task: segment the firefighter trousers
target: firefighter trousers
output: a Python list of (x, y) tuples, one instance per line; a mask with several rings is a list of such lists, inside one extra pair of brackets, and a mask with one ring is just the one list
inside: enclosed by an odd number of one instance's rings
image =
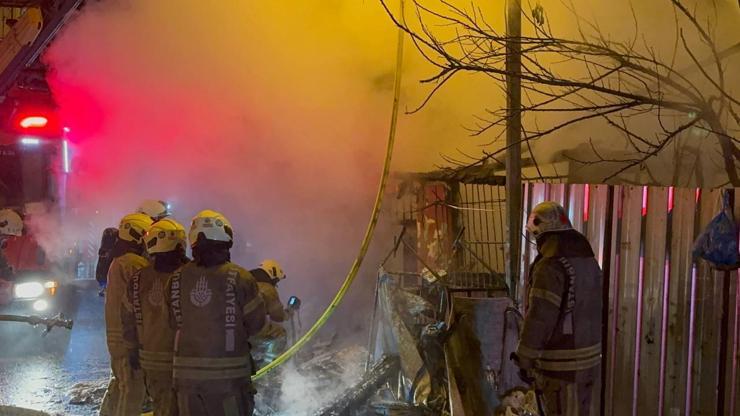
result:
[(147, 392), (151, 396), (153, 403), (153, 410), (154, 416), (178, 416), (177, 397), (174, 390), (172, 377), (171, 373), (152, 371), (145, 371), (145, 381)]
[(177, 393), (177, 402), (180, 416), (252, 416), (254, 411), (254, 394), (248, 391), (237, 391), (223, 392), (215, 391), (211, 392), (205, 391), (185, 391), (179, 390)]
[(267, 365), (273, 361), (285, 351), (287, 346), (287, 333), (284, 328), (273, 323), (271, 326), (271, 333), (263, 337), (256, 337), (250, 341), (252, 345), (251, 354), (258, 368), (261, 368)]
[(539, 392), (539, 399), (545, 416), (595, 416), (599, 414), (599, 409), (600, 387), (597, 378), (584, 381), (570, 382), (537, 374), (536, 377), (536, 386)]
[(140, 416), (145, 395), (145, 388), (142, 370), (134, 370), (130, 365), (127, 357), (117, 358), (112, 357), (111, 361), (112, 375), (99, 412), (100, 416)]

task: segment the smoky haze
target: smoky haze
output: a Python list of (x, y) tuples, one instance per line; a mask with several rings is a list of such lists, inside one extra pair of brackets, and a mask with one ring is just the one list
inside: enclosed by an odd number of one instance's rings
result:
[[(68, 204), (76, 215), (66, 221), (65, 238), (39, 233), (41, 243), (57, 252), (71, 241), (92, 240), (96, 246), (102, 229), (115, 224), (144, 198), (164, 199), (172, 204), (175, 217), (187, 227), (192, 215), (205, 208), (221, 211), (233, 222), (236, 235), (232, 258), (249, 269), (265, 257), (280, 260), (289, 278), (281, 287), (283, 298), (294, 294), (304, 299), (308, 319), (323, 309), (333, 296), (355, 256), (370, 213), (385, 150), (392, 99), (397, 31), (378, 2), (354, 0), (265, 2), (250, 1), (222, 2), (215, 8), (193, 0), (162, 0), (154, 2), (107, 0), (90, 3), (68, 23), (43, 57), (50, 69), (49, 81), (73, 142), (73, 169), (68, 186)], [(400, 117), (395, 170), (426, 170), (441, 161), (440, 154), (476, 145), (461, 126), (491, 98), (487, 91), (499, 94), (496, 85), (460, 79), (423, 113)], [(390, 219), (384, 219), (356, 288), (345, 303), (365, 306), (372, 301), (371, 293), (379, 256), (391, 242)], [(401, 110), (417, 105), (427, 92), (418, 81), (429, 73), (428, 65), (407, 40)]]
[(163, 199), (171, 203), (175, 218), (188, 227), (191, 216), (204, 208), (223, 212), (234, 225), (236, 242), (231, 258), (250, 269), (265, 257), (282, 262), (289, 278), (281, 288), (284, 298), (295, 293), (317, 312), (333, 296), (356, 254), (371, 208), (383, 157), (392, 92), (384, 77), (392, 79), (394, 43), (372, 54), (373, 37), (356, 27), (370, 13), (388, 29), (383, 39), (392, 39), (393, 30), (377, 6), (349, 7), (350, 2), (322, 2), (321, 6), (296, 1), (281, 6), (270, 2), (223, 2), (223, 6), (209, 8), (197, 1), (169, 0), (153, 2), (105, 1), (89, 3), (56, 40), (44, 58), (51, 68), (50, 85), (71, 130), (74, 157), (67, 204), (75, 210), (76, 225), (66, 233), (71, 236), (90, 236), (97, 244), (102, 228), (113, 225), (145, 198)]
[[(70, 241), (91, 240), (97, 244), (102, 228), (113, 225), (145, 198), (164, 199), (172, 203), (175, 217), (186, 226), (197, 211), (208, 208), (222, 211), (234, 224), (236, 235), (233, 259), (250, 269), (265, 257), (282, 261), (289, 277), (280, 291), (313, 300), (320, 310), (333, 295), (355, 255), (369, 215), (382, 161), (392, 97), (396, 30), (377, 1), (336, 0), (316, 2), (293, 0), (283, 2), (229, 1), (212, 8), (193, 0), (161, 0), (157, 1), (105, 0), (90, 3), (68, 23), (43, 57), (50, 69), (49, 82), (70, 130), (74, 157), (67, 201), (75, 215), (62, 235), (40, 235), (42, 243), (58, 252)], [(440, 155), (480, 154), (480, 145), (490, 142), (500, 132), (473, 138), (467, 130), (484, 111), (506, 105), (501, 86), (484, 76), (466, 74), (446, 84), (420, 113), (400, 117), (395, 170), (427, 170), (442, 162)], [(634, 3), (642, 36), (661, 50), (671, 50), (672, 18), (667, 1)], [(584, 16), (600, 22), (609, 37), (630, 39), (634, 34), (629, 1), (621, 0), (606, 7), (584, 0), (573, 2)], [(415, 109), (433, 86), (418, 81), (437, 73), (407, 40), (401, 101), (403, 110)], [(563, 148), (583, 143), (589, 135), (575, 129), (557, 140), (540, 140), (533, 147), (542, 162)], [(565, 3), (543, 3), (553, 29), (567, 38), (578, 35)], [(501, 32), (504, 25), (504, 2), (475, 2), (490, 24)], [(726, 24), (718, 26), (722, 46), (734, 37)], [(443, 13), (450, 9), (440, 1), (424, 1), (425, 5)], [(391, 239), (381, 234), (376, 240), (375, 251), (383, 251)], [(370, 257), (363, 276), (369, 281), (377, 262)], [(469, 0), (454, 0), (453, 5), (470, 8)], [(499, 140), (485, 149), (489, 152), (503, 145)], [(719, 2), (724, 11), (731, 2)], [(444, 26), (432, 30), (450, 31)]]

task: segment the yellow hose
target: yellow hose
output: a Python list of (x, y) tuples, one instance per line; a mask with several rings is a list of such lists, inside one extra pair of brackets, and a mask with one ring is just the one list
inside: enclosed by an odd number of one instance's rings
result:
[[(384, 192), (389, 174), (397, 126), (402, 71), (404, 33), (399, 28), (398, 33), (393, 103), (390, 127), (383, 170), (377, 192), (371, 217), (366, 230), (359, 252), (342, 285), (332, 301), (323, 313), (310, 329), (292, 346), (269, 364), (258, 371), (251, 379), (257, 380), (292, 357), (298, 351), (323, 327), (341, 302), (355, 279), (365, 257), (374, 233), (378, 220)], [(400, 8), (403, 13), (404, 0), (400, 0)]]

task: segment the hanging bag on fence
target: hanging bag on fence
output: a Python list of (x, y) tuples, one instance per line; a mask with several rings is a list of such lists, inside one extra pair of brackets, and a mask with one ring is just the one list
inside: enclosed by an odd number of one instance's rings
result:
[(716, 216), (712, 220), (694, 243), (693, 256), (701, 258), (707, 261), (713, 268), (721, 270), (733, 270), (740, 267), (740, 255), (738, 252), (738, 230), (730, 204), (730, 193), (725, 191), (723, 194), (723, 207), (721, 212)]

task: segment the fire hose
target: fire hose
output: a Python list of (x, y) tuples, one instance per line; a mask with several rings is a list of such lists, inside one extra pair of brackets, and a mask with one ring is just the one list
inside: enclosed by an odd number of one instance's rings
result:
[[(282, 354), (255, 374), (252, 379), (257, 380), (288, 360), (300, 350), (306, 343), (310, 341), (325, 324), (340, 304), (354, 281), (366, 255), (378, 221), (384, 193), (390, 169), (397, 127), (403, 58), (403, 50), (404, 32), (399, 28), (397, 39), (396, 64), (394, 82), (393, 101), (389, 132), (383, 168), (371, 216), (368, 224), (358, 253), (346, 277), (335, 296), (319, 318), (304, 335)], [(400, 7), (403, 12), (404, 0), (400, 0)]]
[(64, 315), (58, 314), (57, 316), (50, 318), (46, 318), (33, 315), (32, 316), (12, 315), (0, 315), (0, 321), (19, 322), (27, 323), (33, 326), (44, 326), (45, 329), (42, 335), (46, 335), (55, 327), (62, 327), (71, 330), (73, 326), (73, 321), (69, 319), (65, 319)]

